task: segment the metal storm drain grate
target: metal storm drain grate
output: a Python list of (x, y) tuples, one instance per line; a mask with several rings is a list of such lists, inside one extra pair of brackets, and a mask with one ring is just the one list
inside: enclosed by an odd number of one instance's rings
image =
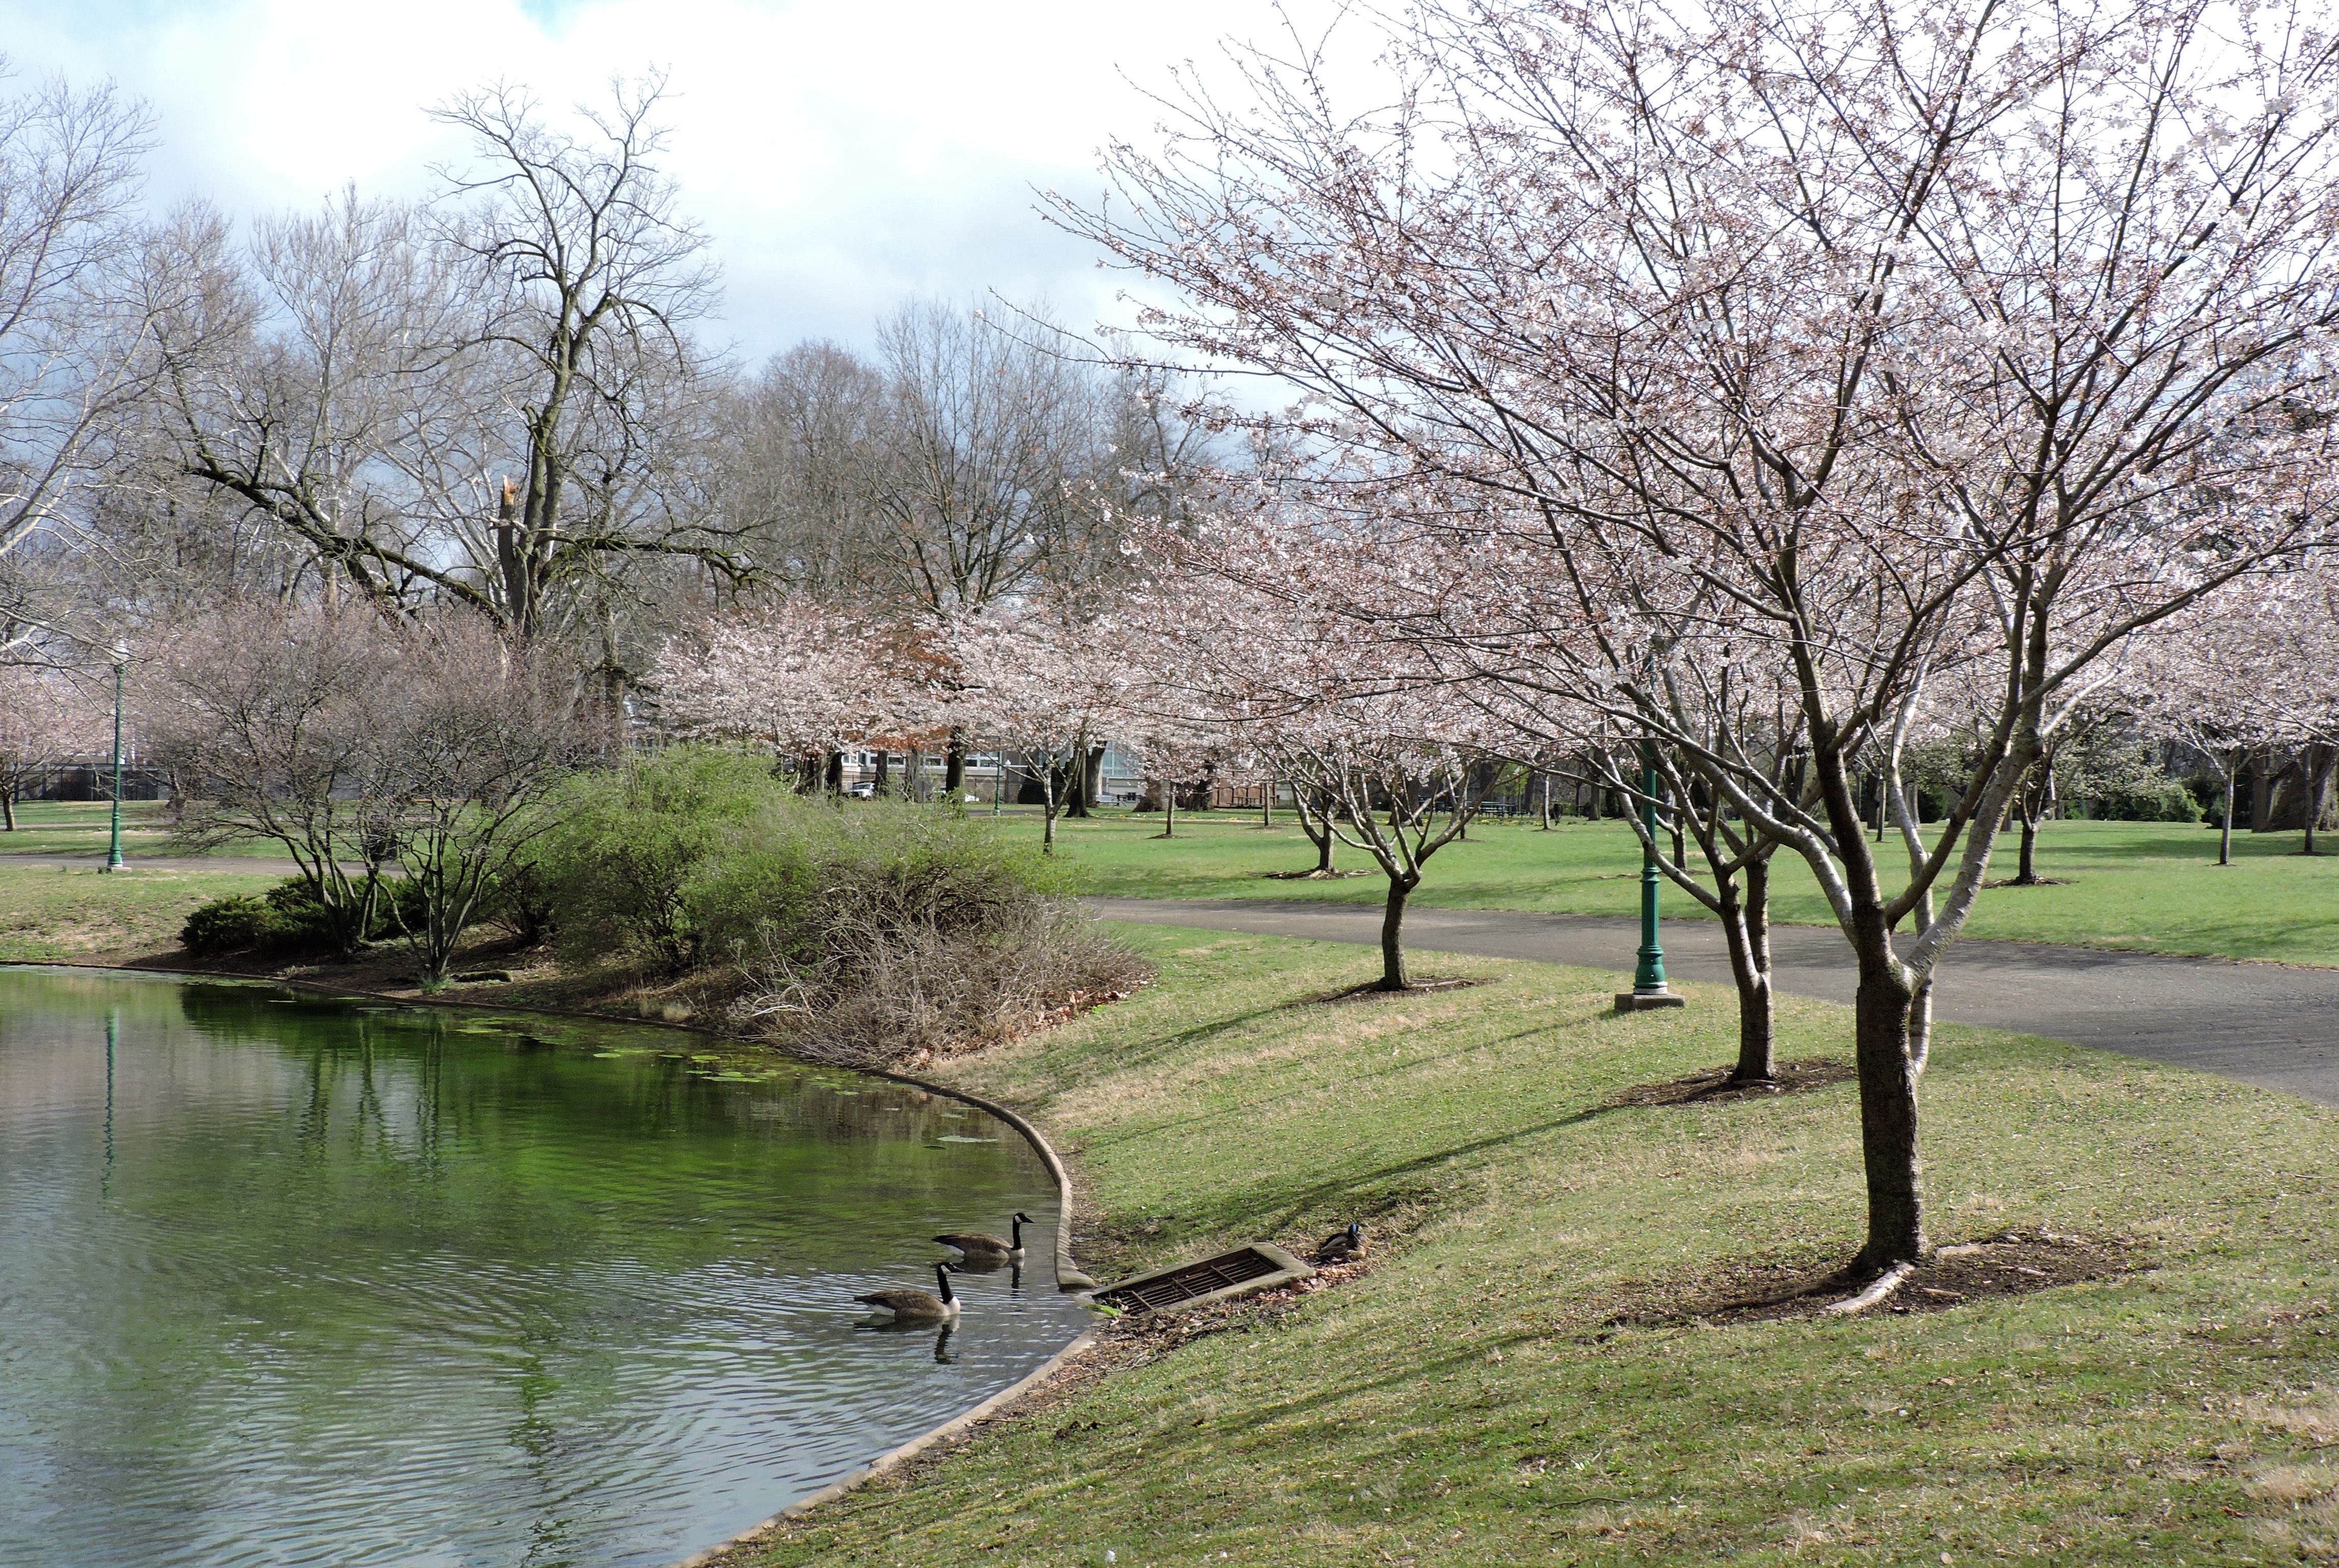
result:
[(1252, 1294), (1311, 1277), (1316, 1270), (1292, 1254), (1270, 1243), (1254, 1243), (1199, 1262), (1176, 1266), (1131, 1278), (1095, 1292), (1092, 1300), (1129, 1311), (1165, 1311)]

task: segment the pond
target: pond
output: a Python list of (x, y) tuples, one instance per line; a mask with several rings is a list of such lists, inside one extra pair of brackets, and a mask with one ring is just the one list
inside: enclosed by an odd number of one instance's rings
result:
[[(1024, 1376), (1080, 1333), (1084, 1315), (1053, 1287), (1054, 1186), (1029, 1145), (986, 1112), (903, 1084), (733, 1052), (671, 1030), (341, 1001), (258, 985), (54, 970), (0, 970), (0, 1564), (84, 1567), (317, 1563), (485, 1568), (668, 1563), (731, 1535)], [(1004, 1229), (1019, 1207), (1042, 1222), (1026, 1269), (959, 1276), (965, 1313), (953, 1332), (877, 1330), (852, 1297), (886, 1285), (931, 1285), (938, 1229)]]

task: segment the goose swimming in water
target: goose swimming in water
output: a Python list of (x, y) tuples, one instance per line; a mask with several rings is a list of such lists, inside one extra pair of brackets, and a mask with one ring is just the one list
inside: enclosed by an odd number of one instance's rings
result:
[(897, 1322), (940, 1322), (957, 1318), (962, 1307), (952, 1290), (950, 1278), (952, 1265), (938, 1262), (934, 1267), (940, 1295), (914, 1288), (884, 1289), (854, 1297), (858, 1303), (891, 1312)]
[(1026, 1250), (1021, 1236), (1022, 1225), (1035, 1222), (1025, 1212), (1018, 1211), (1012, 1217), (1011, 1238), (1003, 1239), (991, 1233), (956, 1233), (939, 1235), (932, 1238), (936, 1242), (957, 1250), (968, 1260), (1003, 1260), (1023, 1257)]

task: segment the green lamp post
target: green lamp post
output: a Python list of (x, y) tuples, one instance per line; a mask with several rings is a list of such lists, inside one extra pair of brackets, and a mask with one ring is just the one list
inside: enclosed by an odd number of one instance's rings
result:
[(1661, 871), (1658, 864), (1656, 845), (1658, 773), (1653, 743), (1643, 742), (1642, 815), (1645, 834), (1641, 887), (1641, 941), (1632, 991), (1616, 993), (1616, 1011), (1630, 1011), (1685, 1006), (1685, 999), (1668, 991), (1659, 934)]
[(123, 778), (123, 721), (124, 675), (128, 653), (125, 643), (117, 640), (113, 646), (114, 694), (112, 767), (112, 799), (110, 848), (104, 869), (109, 873), (124, 869), (122, 847), (122, 806)]

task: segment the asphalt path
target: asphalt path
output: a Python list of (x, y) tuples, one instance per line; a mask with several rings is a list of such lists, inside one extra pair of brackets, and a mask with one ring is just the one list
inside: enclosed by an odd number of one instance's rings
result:
[[(2215, 1074), (2339, 1106), (2339, 970), (2107, 951), (2042, 943), (1965, 940), (1946, 953), (1934, 986), (1937, 1018), (2047, 1037)], [(1630, 980), (1639, 942), (1638, 922), (1621, 918), (1415, 907), (1405, 916), (1408, 949), (1545, 962), (1615, 971)], [(1104, 919), (1377, 945), (1380, 913), (1377, 904), (1252, 901), (1163, 901), (1091, 897), (1086, 904)], [(1850, 1004), (1856, 981), (1847, 943), (1833, 928), (1786, 926), (1773, 928), (1774, 984), (1783, 993)], [(1662, 938), (1670, 978), (1729, 987), (1732, 981), (1720, 925), (1709, 921), (1667, 922)]]
[[(124, 856), (126, 870), (191, 871), (281, 876), (294, 875), (298, 868), (290, 858), (218, 856), (183, 856), (129, 853)], [(63, 869), (103, 869), (106, 857), (104, 853), (73, 853), (0, 852), (0, 864)]]

